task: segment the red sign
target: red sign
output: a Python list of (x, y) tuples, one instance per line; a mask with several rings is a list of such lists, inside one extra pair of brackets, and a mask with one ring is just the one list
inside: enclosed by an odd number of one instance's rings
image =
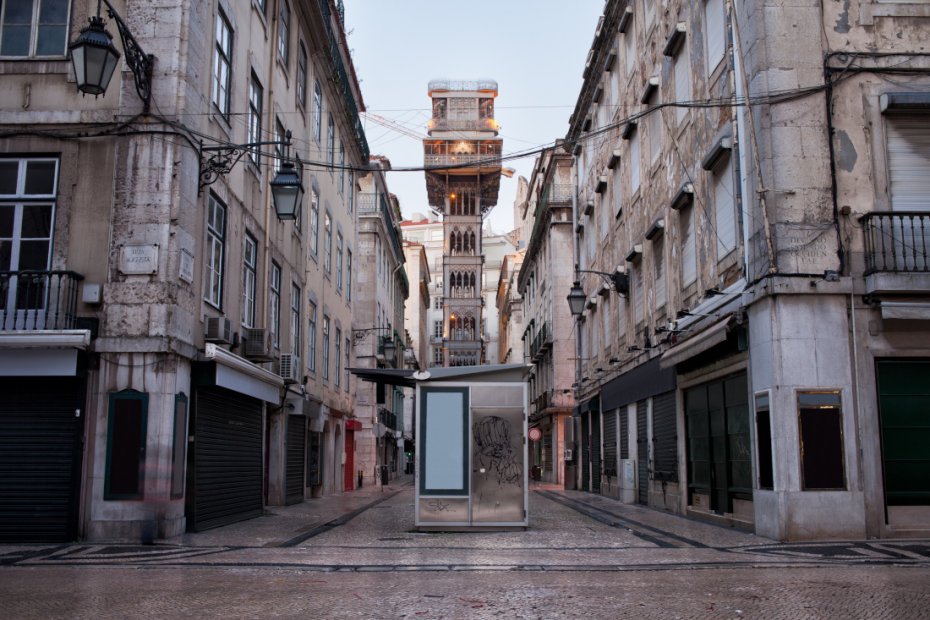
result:
[(529, 436), (530, 440), (534, 441), (538, 441), (542, 438), (542, 434), (541, 430), (537, 427), (532, 427), (534, 428), (529, 429)]

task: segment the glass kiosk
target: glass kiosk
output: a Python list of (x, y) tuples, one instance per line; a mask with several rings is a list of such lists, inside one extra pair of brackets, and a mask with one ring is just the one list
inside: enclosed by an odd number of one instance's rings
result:
[(415, 526), (422, 531), (525, 528), (528, 524), (528, 504), (527, 391), (525, 377), (527, 367), (522, 365), (499, 365), (432, 369), (428, 372), (415, 373), (417, 399), (416, 426), (417, 432)]

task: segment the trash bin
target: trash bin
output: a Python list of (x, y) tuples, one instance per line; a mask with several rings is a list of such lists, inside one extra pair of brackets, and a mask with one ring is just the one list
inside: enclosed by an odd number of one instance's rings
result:
[(388, 484), (389, 480), (389, 471), (387, 465), (380, 465), (380, 471), (381, 485), (384, 486)]

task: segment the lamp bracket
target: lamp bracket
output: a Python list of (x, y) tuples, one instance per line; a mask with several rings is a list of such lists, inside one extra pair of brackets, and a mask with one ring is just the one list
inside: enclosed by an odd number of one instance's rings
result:
[(353, 345), (357, 345), (369, 335), (370, 333), (384, 331), (392, 331), (392, 328), (388, 327), (370, 327), (372, 328), (354, 329), (352, 331), (353, 341)]
[(599, 276), (620, 295), (624, 295), (628, 294), (629, 286), (627, 274), (618, 271), (610, 273), (592, 270), (576, 270), (577, 274), (585, 273), (594, 274)]
[(151, 88), (154, 60), (154, 55), (146, 54), (130, 31), (109, 0), (98, 0), (98, 17), (100, 13), (100, 3), (103, 2), (107, 8), (107, 16), (115, 22), (122, 42), (126, 62), (133, 74), (136, 91), (143, 102), (143, 109), (145, 114), (149, 112), (151, 97)]
[(199, 193), (202, 193), (203, 188), (216, 182), (220, 176), (228, 174), (245, 154), (260, 146), (281, 146), (290, 147), (291, 143), (289, 131), (287, 139), (282, 141), (263, 141), (240, 144), (228, 144), (213, 146), (201, 146), (200, 160), (199, 185)]

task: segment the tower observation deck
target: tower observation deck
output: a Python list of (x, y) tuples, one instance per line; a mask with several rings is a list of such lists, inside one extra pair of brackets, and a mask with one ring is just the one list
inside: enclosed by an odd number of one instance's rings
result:
[(427, 126), (428, 138), (424, 139), (424, 163), (429, 206), (443, 218), (444, 239), (443, 262), (443, 366), (477, 365), (484, 362), (485, 327), (483, 322), (482, 281), (483, 252), (481, 245), (482, 219), (497, 203), (501, 173), (502, 139), (498, 138), (499, 125), (494, 117), (494, 102), (498, 92), (497, 82), (492, 80), (460, 81), (434, 80), (429, 83), (429, 95), (432, 101), (432, 116)]

